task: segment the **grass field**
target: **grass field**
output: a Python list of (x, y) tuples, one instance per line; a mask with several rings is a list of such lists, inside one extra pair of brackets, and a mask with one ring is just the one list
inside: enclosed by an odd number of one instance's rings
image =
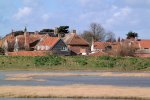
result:
[(101, 71), (99, 70), (106, 71), (150, 71), (150, 58), (139, 58), (121, 57), (106, 57), (108, 56), (101, 57), (97, 57), (79, 56), (69, 56), (65, 57), (61, 56), (55, 56), (37, 57), (18, 57), (4, 56), (0, 56), (0, 70), (32, 70), (55, 71), (62, 71), (79, 70), (84, 71), (82, 70), (89, 71)]

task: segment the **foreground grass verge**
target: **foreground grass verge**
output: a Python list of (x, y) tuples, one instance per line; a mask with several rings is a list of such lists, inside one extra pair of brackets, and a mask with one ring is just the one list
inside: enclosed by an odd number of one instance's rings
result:
[(68, 86), (46, 86), (48, 87), (42, 86), (0, 86), (0, 97), (18, 98), (101, 98), (118, 99), (127, 99), (146, 100), (150, 100), (150, 94), (149, 96), (150, 90), (150, 88), (129, 87), (127, 87), (112, 86), (90, 85), (70, 85)]
[(106, 57), (108, 56), (101, 57), (97, 57), (79, 56), (72, 56), (68, 57), (60, 56), (55, 56), (37, 57), (18, 57), (4, 56), (0, 56), (0, 70), (34, 70), (53, 71), (59, 71), (82, 70), (80, 71), (86, 70), (95, 71), (99, 70), (108, 71), (150, 71), (150, 58), (139, 58), (121, 57)]

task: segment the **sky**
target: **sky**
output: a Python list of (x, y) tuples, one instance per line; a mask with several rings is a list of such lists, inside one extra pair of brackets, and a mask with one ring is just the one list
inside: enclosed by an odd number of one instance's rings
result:
[(4, 36), (12, 31), (12, 29), (16, 31), (19, 30), (23, 30), (25, 26), (27, 27), (28, 31), (39, 31), (44, 28), (54, 28), (59, 26), (66, 25), (70, 26), (70, 30), (76, 29), (78, 33), (82, 33), (84, 30), (88, 30), (89, 28), (90, 23), (96, 22), (97, 23), (101, 24), (107, 31), (111, 31), (114, 32), (116, 37), (118, 37), (125, 38), (127, 33), (130, 31), (136, 32), (139, 34), (139, 38), (144, 39), (150, 39), (150, 0), (0, 0), (0, 36)]

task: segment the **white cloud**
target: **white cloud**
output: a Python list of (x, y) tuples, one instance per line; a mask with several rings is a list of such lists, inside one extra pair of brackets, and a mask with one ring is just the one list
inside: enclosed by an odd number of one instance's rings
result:
[(126, 7), (119, 10), (119, 11), (113, 14), (113, 17), (124, 17), (128, 16), (128, 15), (131, 11), (132, 10), (128, 7)]
[(126, 20), (127, 22), (127, 18), (128, 19), (130, 14), (132, 13), (132, 9), (128, 7), (124, 7), (126, 8), (117, 9), (111, 17), (107, 20), (106, 21), (106, 26), (112, 27), (114, 25), (118, 24), (122, 24), (122, 22)]
[(28, 7), (22, 7), (24, 8), (19, 8), (18, 12), (14, 15), (14, 17), (16, 20), (20, 20), (22, 18), (27, 16), (31, 14), (32, 10), (32, 8)]

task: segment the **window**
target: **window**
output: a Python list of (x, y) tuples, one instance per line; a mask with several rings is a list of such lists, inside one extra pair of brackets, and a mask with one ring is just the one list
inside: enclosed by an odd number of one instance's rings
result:
[(62, 46), (61, 51), (68, 51), (68, 48), (67, 47), (63, 47)]

